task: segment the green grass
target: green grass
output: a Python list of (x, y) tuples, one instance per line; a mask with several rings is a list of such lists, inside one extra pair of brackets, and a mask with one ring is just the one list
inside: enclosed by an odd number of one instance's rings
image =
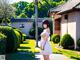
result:
[(71, 50), (58, 48), (55, 47), (59, 45), (57, 44), (53, 44), (55, 43), (51, 42), (52, 49), (54, 53), (57, 53), (65, 55), (69, 57), (74, 60), (80, 60), (80, 51)]
[(21, 44), (20, 45), (20, 46), (17, 50), (17, 52), (8, 54), (6, 56), (7, 60), (35, 60), (35, 53), (34, 55), (35, 47), (35, 40), (28, 40), (28, 39)]
[[(18, 48), (16, 53), (13, 53), (7, 54), (7, 60), (35, 60), (35, 54), (33, 53), (40, 52), (40, 49), (39, 48), (35, 48), (36, 44), (36, 41), (31, 39), (28, 40), (28, 39), (25, 41), (21, 44), (20, 43), (20, 47)], [(67, 56), (74, 60), (80, 60), (80, 52), (79, 51), (71, 50), (64, 49), (58, 48), (55, 47), (59, 45), (57, 44), (52, 43), (54, 42), (50, 42), (51, 44), (51, 48), (52, 46), (53, 53), (58, 54), (62, 54)]]
[(35, 47), (36, 43), (35, 40), (28, 40), (24, 41), (21, 45), (20, 43), (20, 48), (16, 49), (19, 51), (30, 51), (34, 52), (35, 51)]

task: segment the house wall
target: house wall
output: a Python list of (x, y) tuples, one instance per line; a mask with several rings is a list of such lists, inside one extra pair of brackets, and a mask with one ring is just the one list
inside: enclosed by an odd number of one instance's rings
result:
[(76, 33), (77, 37), (76, 35), (78, 41), (79, 37), (80, 39), (80, 11), (79, 11), (77, 13), (76, 11), (77, 19), (76, 17), (77, 20), (76, 29)]
[(77, 46), (76, 42), (77, 38), (77, 32), (78, 32), (76, 28), (77, 24), (77, 12), (71, 12), (73, 13), (68, 13), (68, 24), (67, 21), (64, 17), (66, 15), (62, 15), (61, 28), (61, 36), (62, 36), (67, 33), (71, 35), (74, 40), (75, 44), (75, 50)]

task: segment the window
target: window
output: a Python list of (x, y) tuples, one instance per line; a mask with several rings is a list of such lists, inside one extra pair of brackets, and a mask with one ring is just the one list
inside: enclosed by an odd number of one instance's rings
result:
[(22, 24), (21, 23), (20, 28), (24, 28), (24, 24)]
[(68, 15), (65, 15), (64, 18), (66, 20), (68, 20)]

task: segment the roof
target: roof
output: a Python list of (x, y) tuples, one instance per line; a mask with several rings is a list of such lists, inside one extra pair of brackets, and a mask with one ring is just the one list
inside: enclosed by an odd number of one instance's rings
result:
[(51, 8), (49, 12), (58, 12), (62, 9), (60, 8), (66, 3), (62, 4), (56, 7), (52, 8)]
[[(12, 17), (11, 22), (34, 22), (35, 19), (33, 18), (13, 18)], [(49, 18), (38, 18), (38, 22), (41, 22), (45, 19), (52, 20)]]
[[(54, 9), (50, 11), (53, 12), (59, 11), (57, 12), (62, 13), (68, 11), (69, 11), (75, 8), (75, 9), (80, 9), (80, 7), (79, 3), (80, 5), (80, 0), (69, 0), (69, 1), (61, 5), (56, 7), (57, 8), (52, 8)], [(78, 4), (79, 6), (77, 6)], [(77, 7), (78, 8), (76, 8), (76, 7)]]

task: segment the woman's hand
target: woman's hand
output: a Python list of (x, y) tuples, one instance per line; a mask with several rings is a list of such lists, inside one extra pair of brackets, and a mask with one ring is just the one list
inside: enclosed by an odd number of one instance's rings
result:
[(46, 35), (44, 38), (45, 42), (46, 41), (48, 40), (48, 36)]
[(44, 50), (44, 47), (42, 46), (39, 48), (42, 50)]

